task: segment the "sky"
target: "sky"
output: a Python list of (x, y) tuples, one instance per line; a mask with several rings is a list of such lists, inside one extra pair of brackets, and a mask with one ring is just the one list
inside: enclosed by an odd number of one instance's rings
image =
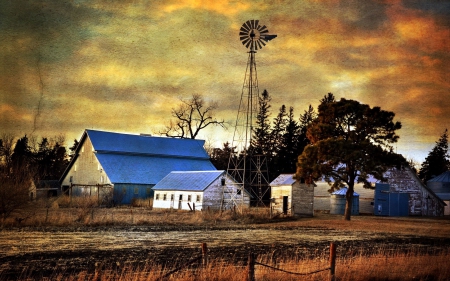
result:
[(232, 124), (236, 119), (249, 52), (239, 41), (239, 29), (246, 20), (256, 19), (277, 37), (256, 53), (259, 91), (266, 89), (272, 97), (271, 110), (273, 118), (282, 104), (293, 107), (297, 119), (310, 105), (317, 108), (320, 99), (330, 92), (338, 98), (351, 99), (394, 112), (403, 126), (398, 132), (400, 138), (394, 149), (409, 159), (421, 163), (450, 123), (450, 1), (428, 0), (357, 1), (321, 0), (262, 1), (156, 0), (0, 0), (0, 134), (9, 133), (19, 137), (23, 135), (41, 137), (65, 136), (68, 147), (81, 136), (85, 128), (136, 134), (144, 133), (156, 135), (170, 120), (171, 109), (195, 94), (201, 94), (207, 102), (217, 102), (216, 117), (230, 123), (228, 129), (212, 128), (203, 131), (200, 137), (220, 148), (223, 142), (232, 141)]

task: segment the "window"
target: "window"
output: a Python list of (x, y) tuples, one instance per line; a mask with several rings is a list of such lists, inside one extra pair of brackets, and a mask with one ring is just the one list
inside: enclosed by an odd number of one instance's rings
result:
[(146, 192), (147, 196), (150, 196), (151, 192), (151, 188), (149, 187), (147, 187)]
[(156, 193), (155, 196), (155, 200), (159, 200), (159, 193)]
[(179, 196), (179, 201), (182, 201), (183, 197), (183, 195), (181, 193)]
[(237, 191), (237, 195), (241, 195), (241, 190), (239, 188)]
[(104, 176), (101, 176), (100, 179), (100, 183), (103, 183), (104, 181)]
[(70, 176), (69, 181), (71, 184), (73, 181), (73, 176)]
[(75, 173), (77, 170), (77, 165), (75, 163), (74, 168)]
[(191, 202), (191, 195), (188, 195), (188, 202)]
[(122, 193), (125, 194), (127, 193), (127, 191), (125, 187), (123, 188), (122, 189)]
[(174, 194), (171, 194), (171, 201), (174, 201)]
[(200, 202), (201, 200), (201, 196), (200, 195), (196, 195), (196, 202)]
[(134, 188), (134, 193), (135, 195), (139, 194), (139, 188)]
[(163, 194), (163, 199), (164, 201), (167, 200), (167, 194)]

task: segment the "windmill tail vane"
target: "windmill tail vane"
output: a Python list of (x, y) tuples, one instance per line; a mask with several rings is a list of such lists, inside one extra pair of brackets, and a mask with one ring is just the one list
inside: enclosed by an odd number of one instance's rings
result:
[(261, 26), (259, 23), (259, 20), (249, 20), (244, 23), (240, 29), (239, 37), (242, 43), (246, 48), (250, 48), (252, 50), (256, 50), (260, 49), (265, 46), (267, 42), (277, 37), (277, 35), (270, 34), (266, 26), (265, 25)]

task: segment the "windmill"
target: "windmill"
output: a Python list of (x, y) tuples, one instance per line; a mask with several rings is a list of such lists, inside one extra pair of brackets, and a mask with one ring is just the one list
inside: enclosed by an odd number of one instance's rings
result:
[(255, 154), (251, 146), (253, 130), (258, 110), (259, 94), (255, 55), (257, 50), (265, 46), (267, 42), (277, 37), (277, 35), (270, 35), (266, 25), (261, 26), (258, 20), (248, 20), (241, 26), (239, 34), (239, 38), (243, 45), (248, 49), (248, 60), (236, 122), (233, 140), (231, 147), (236, 149), (230, 154), (227, 172), (236, 182), (232, 184), (224, 184), (223, 190), (222, 207), (224, 209), (237, 207), (240, 208), (244, 205), (244, 195), (245, 191), (250, 192), (257, 201), (257, 205), (264, 205), (263, 198), (268, 190), (268, 178), (267, 161), (265, 155), (259, 154)]

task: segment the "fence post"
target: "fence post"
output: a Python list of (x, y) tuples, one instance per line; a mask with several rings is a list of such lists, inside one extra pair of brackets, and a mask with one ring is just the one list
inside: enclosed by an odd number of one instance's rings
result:
[(206, 268), (208, 261), (207, 245), (206, 243), (202, 243), (202, 259), (203, 267)]
[(255, 281), (255, 257), (253, 253), (251, 252), (249, 253), (248, 262), (248, 272), (247, 281)]
[(335, 281), (335, 273), (336, 255), (336, 246), (332, 241), (330, 244), (330, 281)]

